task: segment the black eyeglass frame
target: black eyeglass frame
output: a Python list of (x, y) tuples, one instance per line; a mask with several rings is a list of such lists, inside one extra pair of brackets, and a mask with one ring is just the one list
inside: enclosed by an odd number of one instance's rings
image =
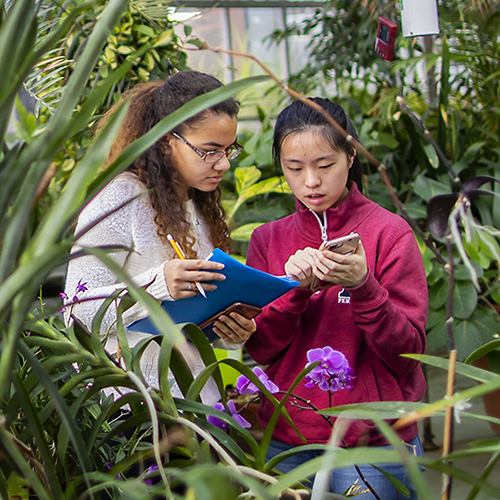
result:
[[(200, 149), (192, 144), (183, 137), (175, 132), (170, 132), (174, 137), (180, 140), (187, 145), (204, 161), (210, 164), (217, 163), (225, 155), (230, 161), (236, 158), (242, 153), (243, 147), (235, 141), (232, 145), (231, 145), (224, 151), (219, 150), (205, 151)], [(214, 159), (217, 153), (218, 154), (217, 158), (212, 161), (207, 160), (208, 155), (214, 155)]]

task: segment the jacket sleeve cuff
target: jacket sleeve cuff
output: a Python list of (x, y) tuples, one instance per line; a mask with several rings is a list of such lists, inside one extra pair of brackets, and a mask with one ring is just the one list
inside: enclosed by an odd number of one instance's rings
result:
[(294, 288), (282, 296), (277, 299), (271, 304), (289, 312), (297, 314), (304, 312), (308, 304), (308, 301), (314, 292), (309, 289), (304, 289)]
[(378, 282), (370, 270), (364, 282), (364, 283), (357, 287), (348, 289), (351, 297), (353, 309), (360, 311), (370, 310), (386, 300), (388, 293)]

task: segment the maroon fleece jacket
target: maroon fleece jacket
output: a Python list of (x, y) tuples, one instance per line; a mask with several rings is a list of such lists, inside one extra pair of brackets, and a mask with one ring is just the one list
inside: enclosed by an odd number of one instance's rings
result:
[[(307, 362), (307, 350), (328, 346), (343, 353), (347, 358), (355, 376), (352, 389), (342, 389), (334, 393), (330, 405), (329, 394), (316, 387), (307, 388), (303, 379), (292, 392), (320, 409), (353, 403), (385, 401), (419, 401), (425, 393), (425, 379), (419, 363), (401, 356), (406, 353), (423, 353), (425, 348), (425, 330), (428, 302), (426, 276), (420, 251), (411, 228), (404, 219), (369, 200), (352, 184), (346, 198), (336, 207), (326, 211), (326, 236), (330, 239), (354, 232), (359, 233), (366, 253), (368, 272), (367, 280), (357, 288), (347, 290), (337, 285), (315, 293), (302, 289), (294, 289), (268, 305), (256, 319), (257, 329), (247, 342), (246, 347), (251, 357), (260, 364), (267, 365), (266, 373), (280, 389), (286, 391)], [(322, 242), (322, 225), (315, 214), (297, 201), (295, 213), (280, 220), (265, 224), (254, 231), (250, 242), (247, 265), (275, 275), (285, 275), (284, 266), (291, 254), (307, 247), (318, 248)], [(311, 410), (299, 409), (288, 401), (286, 407), (295, 423), (309, 443), (327, 443), (332, 427), (319, 415)], [(387, 444), (372, 422), (367, 420), (355, 420), (344, 437), (347, 446)], [(280, 417), (272, 438), (291, 445), (304, 444), (284, 418)], [(264, 397), (259, 410), (259, 422), (266, 427), (274, 410), (273, 404)], [(404, 441), (412, 440), (419, 432), (416, 423), (398, 431)]]

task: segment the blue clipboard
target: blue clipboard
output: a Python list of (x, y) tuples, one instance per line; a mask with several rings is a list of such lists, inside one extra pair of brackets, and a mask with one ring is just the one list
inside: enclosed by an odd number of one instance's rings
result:
[[(243, 264), (219, 249), (215, 249), (206, 260), (223, 263), (225, 267), (221, 272), (226, 276), (226, 280), (213, 282), (218, 288), (213, 291), (207, 291), (207, 299), (198, 294), (191, 298), (162, 302), (162, 306), (168, 313), (175, 323), (189, 323), (199, 324), (237, 301), (256, 306), (263, 307), (289, 291), (299, 285), (299, 282), (287, 277), (278, 277), (252, 268)], [(158, 333), (149, 318), (144, 318), (128, 326), (128, 330), (154, 334)], [(203, 331), (211, 342), (219, 338), (209, 325)]]

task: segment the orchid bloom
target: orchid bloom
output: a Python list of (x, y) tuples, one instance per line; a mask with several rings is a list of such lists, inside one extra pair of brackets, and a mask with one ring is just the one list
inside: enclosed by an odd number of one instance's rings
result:
[[(240, 425), (244, 428), (250, 428), (251, 424), (239, 414), (235, 404), (233, 400), (229, 400), (227, 405), (233, 419)], [(229, 424), (215, 416), (209, 415), (207, 417), (207, 421), (228, 433), (229, 430)], [(216, 403), (213, 408), (222, 412), (225, 412), (225, 406), (221, 403)]]
[(334, 350), (331, 347), (327, 346), (323, 348), (312, 349), (307, 352), (308, 363), (306, 364), (306, 368), (319, 361), (320, 363), (311, 370), (306, 376), (307, 382), (305, 386), (309, 388), (318, 385), (321, 390), (333, 393), (340, 389), (352, 389), (353, 371), (349, 366), (347, 359), (341, 352)]
[[(252, 382), (244, 375), (240, 375), (237, 380), (235, 390), (240, 394), (248, 393), (255, 394), (261, 392), (257, 385)], [(256, 366), (251, 371), (257, 376), (259, 380), (269, 392), (273, 393), (277, 393), (280, 389), (272, 382), (261, 368)]]

